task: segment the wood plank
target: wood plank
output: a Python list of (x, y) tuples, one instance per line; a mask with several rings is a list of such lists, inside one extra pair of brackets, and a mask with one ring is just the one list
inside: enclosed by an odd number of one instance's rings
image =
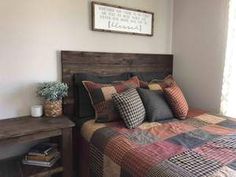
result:
[(0, 141), (0, 145), (8, 146), (12, 146), (13, 145), (25, 143), (29, 142), (33, 142), (40, 139), (44, 139), (52, 137), (58, 136), (62, 134), (62, 130), (60, 129), (51, 131), (43, 132), (38, 132), (28, 135), (26, 135), (18, 137), (12, 137), (8, 139), (3, 139)]
[(63, 129), (62, 136), (62, 151), (63, 163), (62, 161), (64, 170), (63, 173), (63, 177), (72, 177), (73, 168), (72, 161), (73, 163), (72, 154), (72, 128), (66, 128), (68, 129)]
[(173, 73), (173, 55), (163, 54), (147, 54), (125, 53), (116, 53), (94, 52), (72, 51), (61, 51), (62, 75), (62, 81), (69, 85), (69, 92), (68, 97), (65, 98), (63, 102), (63, 111), (66, 116), (74, 117), (75, 113), (74, 107), (74, 94), (73, 75), (80, 72), (87, 73), (92, 73), (100, 75), (116, 75), (121, 73), (130, 72), (160, 72), (161, 75), (166, 76)]
[(3, 177), (47, 177), (51, 175), (63, 172), (63, 167), (61, 166), (61, 162), (59, 161), (51, 167), (50, 168), (34, 166), (27, 165), (23, 165), (21, 161), (23, 157), (21, 156), (3, 160), (0, 161), (0, 176)]
[(53, 167), (48, 168), (44, 167), (40, 167), (27, 165), (22, 165), (21, 170), (22, 168), (22, 172), (24, 177), (48, 177), (55, 174), (61, 173), (63, 172), (63, 168), (60, 163), (61, 162), (57, 162), (57, 163), (52, 166)]
[(70, 120), (63, 116), (62, 116), (58, 118), (33, 118), (29, 116), (25, 117), (17, 118), (2, 120), (0, 122), (0, 128), (1, 126), (0, 133), (0, 141), (2, 141), (6, 139), (21, 137), (25, 135), (29, 135), (36, 136), (35, 134), (40, 133), (47, 132), (51, 131), (66, 128), (75, 126), (74, 125), (74, 123), (70, 121)]

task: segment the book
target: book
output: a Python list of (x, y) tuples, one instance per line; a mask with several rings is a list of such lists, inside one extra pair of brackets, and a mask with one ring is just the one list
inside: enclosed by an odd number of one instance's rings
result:
[(56, 156), (60, 153), (57, 151), (53, 151), (55, 152), (48, 154), (50, 155), (45, 156), (37, 155), (27, 155), (25, 156), (25, 160), (29, 160), (44, 161), (49, 162), (50, 161)]
[(45, 167), (52, 167), (60, 158), (60, 153), (57, 153), (59, 154), (55, 156), (52, 160), (48, 162), (44, 161), (31, 160), (27, 160), (23, 159), (22, 162), (23, 164), (28, 165), (38, 166)]
[(56, 152), (57, 144), (51, 143), (42, 143), (37, 145), (33, 147), (32, 147), (28, 153), (28, 155), (32, 155), (45, 156), (49, 155), (49, 154), (54, 152), (55, 150)]

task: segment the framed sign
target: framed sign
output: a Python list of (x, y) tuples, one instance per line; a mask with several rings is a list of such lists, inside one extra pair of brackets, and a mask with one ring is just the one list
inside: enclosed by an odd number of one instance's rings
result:
[(96, 2), (92, 2), (92, 30), (97, 31), (103, 31), (121, 33), (134, 34), (138, 35), (153, 36), (154, 13), (145, 11), (128, 8), (102, 3)]

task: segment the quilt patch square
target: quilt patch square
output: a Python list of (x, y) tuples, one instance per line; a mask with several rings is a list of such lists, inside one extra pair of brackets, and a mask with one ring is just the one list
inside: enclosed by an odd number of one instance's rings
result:
[(191, 132), (188, 132), (189, 135), (196, 138), (203, 140), (205, 142), (209, 141), (215, 138), (219, 137), (219, 135), (213, 134), (210, 133), (201, 129), (198, 129)]
[(236, 170), (236, 160), (232, 162), (227, 165), (228, 167), (234, 170)]
[(112, 100), (112, 94), (117, 93), (117, 92), (114, 86), (106, 86), (108, 87), (103, 87), (101, 88), (102, 94), (105, 100), (107, 101), (108, 100)]
[(147, 131), (138, 129), (140, 131), (135, 131), (131, 134), (128, 137), (129, 140), (141, 145), (150, 144), (151, 144), (159, 140), (160, 139), (156, 136), (155, 136)]
[(93, 99), (93, 104), (98, 104), (100, 102), (105, 101), (105, 99), (103, 93), (101, 89), (94, 89), (96, 90), (92, 90), (90, 94), (91, 94), (91, 96)]
[(178, 122), (172, 122), (170, 123), (166, 123), (159, 126), (154, 127), (147, 130), (150, 133), (154, 135), (159, 137), (159, 138), (163, 140), (174, 136), (185, 132), (191, 131), (197, 128), (193, 127), (193, 126)]
[(208, 126), (202, 127), (201, 129), (206, 131), (212, 134), (221, 135), (230, 135), (236, 133), (236, 130), (227, 128), (217, 125), (210, 125)]
[(120, 177), (133, 177), (133, 175), (125, 170), (126, 169), (121, 168), (121, 172)]
[(196, 137), (197, 136), (192, 135), (189, 133), (184, 133), (180, 134), (176, 136), (172, 137), (168, 139), (167, 140), (175, 144), (185, 147), (189, 149), (192, 149), (193, 148), (201, 145), (204, 144), (205, 141)]
[(186, 149), (185, 148), (178, 145), (176, 145), (167, 141), (161, 141), (163, 142), (158, 142), (148, 145), (142, 146), (141, 148), (137, 148), (133, 149), (127, 153), (124, 157), (122, 161), (122, 168), (129, 172), (129, 173), (134, 174), (135, 177), (144, 176), (146, 176), (146, 174), (149, 168), (154, 164), (160, 163), (161, 161), (166, 160), (175, 154), (180, 153), (186, 151)]
[(224, 121), (223, 121), (217, 124), (218, 125), (229, 128), (234, 129), (236, 129), (236, 121), (230, 120), (226, 120)]
[(103, 173), (103, 177), (120, 177), (120, 175), (121, 167), (112, 161), (108, 156), (104, 155)]
[(96, 147), (91, 144), (90, 143), (89, 152), (89, 169), (90, 173), (97, 177), (102, 177), (103, 175), (103, 155)]
[(143, 130), (146, 130), (152, 128), (156, 126), (160, 126), (161, 124), (157, 122), (145, 122), (138, 127), (139, 128)]
[(170, 158), (169, 161), (176, 165), (177, 166), (189, 172), (195, 176), (197, 177), (208, 176), (212, 174), (216, 171), (222, 167), (222, 166), (219, 162), (212, 160), (205, 159), (203, 156), (193, 151), (186, 151), (182, 153)]
[(217, 147), (229, 149), (233, 151), (236, 151), (236, 135), (229, 135), (221, 137), (220, 137), (216, 139), (215, 139), (212, 141)]
[(114, 137), (115, 137), (119, 135), (119, 133), (108, 127), (103, 127), (105, 128), (98, 129), (94, 135), (93, 135), (91, 139), (91, 143), (95, 146), (102, 152), (104, 152), (105, 147), (108, 142)]
[(160, 164), (153, 166), (148, 172), (147, 177), (195, 177), (194, 175), (170, 162), (171, 161), (165, 160), (167, 161), (164, 161)]
[(129, 140), (125, 137), (121, 135), (115, 137), (108, 142), (106, 146), (104, 151), (105, 155), (106, 155), (112, 159), (113, 161), (119, 165), (120, 165), (125, 154), (133, 149), (139, 147), (135, 143)]
[(220, 168), (218, 171), (208, 177), (235, 177), (236, 175), (236, 171), (232, 169), (227, 167), (228, 166), (223, 166), (225, 167)]
[(204, 114), (202, 115), (196, 117), (196, 118), (211, 124), (216, 124), (221, 122), (227, 119), (225, 119), (225, 118), (212, 115), (208, 114)]
[(235, 152), (232, 151), (228, 149), (222, 147), (222, 148), (217, 145), (217, 144), (210, 142), (206, 144), (193, 150), (193, 151), (199, 153), (197, 154), (201, 154), (204, 158), (214, 160), (220, 162), (222, 164), (226, 165), (230, 163), (235, 160), (236, 160), (236, 156)]
[(192, 118), (205, 114), (206, 112), (202, 110), (190, 108), (190, 109), (187, 115), (188, 118)]
[(188, 118), (188, 119), (183, 120), (183, 123), (194, 126), (194, 127), (198, 128), (203, 127), (208, 125), (210, 124), (199, 119), (192, 118)]

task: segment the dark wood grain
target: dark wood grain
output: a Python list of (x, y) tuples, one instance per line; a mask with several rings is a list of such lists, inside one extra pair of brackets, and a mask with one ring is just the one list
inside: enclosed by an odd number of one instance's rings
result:
[(64, 99), (63, 104), (63, 110), (65, 115), (72, 117), (74, 116), (74, 106), (73, 75), (76, 73), (92, 73), (100, 75), (114, 75), (127, 72), (158, 72), (162, 73), (162, 75), (166, 76), (172, 74), (173, 64), (173, 55), (157, 54), (149, 54), (115, 53), (92, 52), (68, 51), (61, 51), (62, 75), (62, 81), (69, 85), (69, 95)]
[(62, 149), (63, 165), (64, 169), (63, 173), (63, 177), (72, 177), (73, 168), (72, 161), (72, 128), (66, 128), (68, 129), (63, 129), (62, 136), (62, 147), (63, 151)]
[(63, 168), (60, 163), (57, 163), (55, 164), (51, 167), (50, 168), (42, 167), (32, 166), (26, 165), (22, 165), (22, 172), (24, 175), (24, 177), (48, 177), (55, 174), (61, 173), (63, 172)]
[(9, 159), (5, 159), (0, 161), (0, 177), (48, 177), (55, 174), (62, 173), (63, 171), (63, 167), (62, 167), (60, 162), (58, 162), (51, 167), (50, 168), (46, 167), (42, 167), (26, 165), (23, 165), (22, 162), (21, 163), (23, 157), (21, 156), (17, 157), (14, 157)]
[[(58, 173), (63, 171), (63, 169), (68, 176), (65, 177), (72, 177), (73, 172), (72, 170), (72, 135), (71, 131), (74, 124), (72, 121), (65, 116), (63, 116), (56, 118), (33, 118), (29, 116), (25, 117), (17, 118), (2, 120), (0, 120), (0, 146), (5, 145), (3, 146), (10, 145), (16, 145), (20, 143), (31, 142), (47, 138), (55, 137), (61, 135), (63, 144), (62, 149), (63, 154), (62, 165), (57, 165), (51, 168), (47, 168), (23, 166), (22, 170), (16, 172), (16, 177), (22, 177), (20, 176), (29, 177), (27, 176), (38, 177), (49, 176), (52, 174)], [(13, 175), (7, 171), (3, 172), (3, 175), (0, 170), (0, 177), (9, 176), (8, 174), (13, 177)], [(18, 160), (12, 160), (17, 162), (17, 164), (21, 164), (22, 157)], [(71, 166), (71, 167), (68, 167), (68, 163)], [(68, 153), (68, 156), (64, 154)]]
[[(64, 128), (73, 127), (74, 123), (72, 122), (67, 118), (63, 116), (58, 118), (33, 118), (29, 116), (27, 117), (15, 118), (11, 119), (1, 120), (0, 123), (0, 141), (13, 138), (22, 137), (25, 135), (34, 135), (34, 134), (46, 132), (51, 131), (56, 131)], [(53, 135), (56, 132), (52, 132)], [(29, 139), (32, 140), (32, 138)]]

